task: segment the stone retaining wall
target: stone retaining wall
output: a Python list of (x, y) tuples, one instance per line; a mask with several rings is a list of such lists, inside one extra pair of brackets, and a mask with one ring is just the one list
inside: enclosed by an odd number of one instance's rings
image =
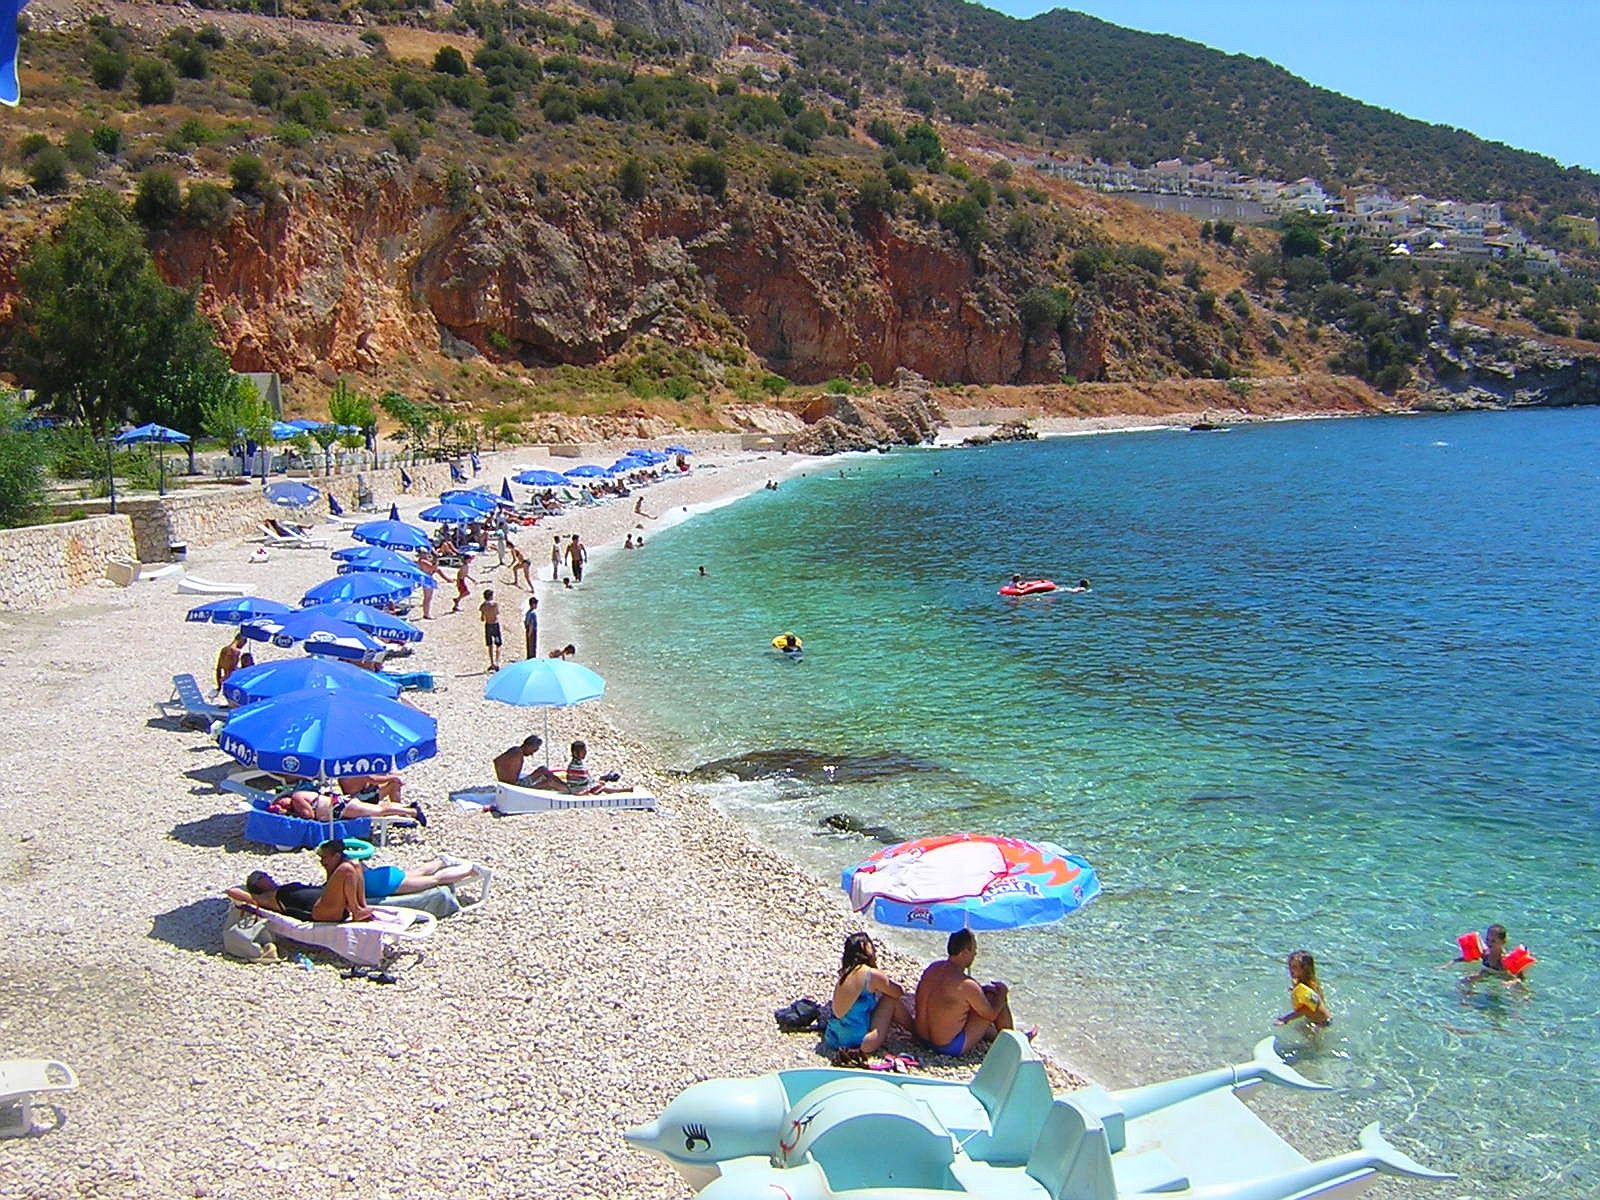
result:
[(0, 530), (0, 610), (41, 609), (105, 577), (107, 560), (113, 556), (134, 557), (134, 541), (128, 515), (100, 516), (56, 524)]

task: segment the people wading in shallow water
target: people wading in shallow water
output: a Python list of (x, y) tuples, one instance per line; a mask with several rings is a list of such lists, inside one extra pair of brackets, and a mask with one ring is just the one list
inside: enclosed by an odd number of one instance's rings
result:
[(587, 552), (578, 534), (574, 533), (571, 537), (566, 552), (574, 583), (582, 583), (584, 566), (587, 561)]

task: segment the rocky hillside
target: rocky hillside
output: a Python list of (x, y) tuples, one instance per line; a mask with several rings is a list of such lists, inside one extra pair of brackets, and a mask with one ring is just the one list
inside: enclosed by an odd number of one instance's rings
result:
[[(118, 0), (34, 0), (25, 48), (23, 134), (8, 136), (0, 167), (0, 326), (16, 311), (15, 266), (77, 192), (102, 186), (125, 194), (142, 223), (161, 274), (196, 291), (236, 369), (279, 371), (298, 408), (315, 410), (336, 375), (475, 408), (499, 425), (597, 414), (715, 425), (730, 406), (768, 404), (794, 386), (828, 386), (790, 409), (883, 432), (861, 413), (865, 393), (897, 384), (893, 411), (921, 413), (905, 382), (1039, 388), (1040, 399), (1087, 386), (1294, 376), (1336, 364), (1394, 393), (1408, 381), (1415, 355), (1377, 362), (1361, 348), (1375, 326), (1363, 298), (1436, 286), (1377, 261), (1357, 270), (1331, 247), (1320, 275), (1279, 257), (1277, 230), (1205, 227), (1012, 169), (957, 124), (928, 120), (897, 93), (847, 95), (788, 39), (762, 40), (749, 11), (689, 0), (599, 0), (586, 11), (459, 5), (420, 24), (373, 27), (361, 15), (321, 22)], [(1581, 324), (1588, 292), (1540, 298)], [(1398, 298), (1383, 330), (1405, 338)], [(1349, 295), (1331, 311), (1327, 280)]]

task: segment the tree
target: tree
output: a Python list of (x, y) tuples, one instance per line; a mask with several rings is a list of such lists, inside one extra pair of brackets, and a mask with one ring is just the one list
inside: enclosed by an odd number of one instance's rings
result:
[[(156, 272), (138, 229), (115, 194), (95, 187), (76, 200), (51, 238), (34, 245), (18, 270), (21, 297), (10, 362), (22, 384), (35, 390), (41, 404), (82, 419), (97, 439), (104, 439), (125, 419), (136, 414), (167, 417), (197, 430), (200, 399), (211, 394), (227, 364), (216, 348), (209, 324), (194, 309), (195, 294), (167, 286)], [(107, 469), (112, 464), (107, 441)]]
[(400, 393), (391, 391), (380, 398), (377, 404), (382, 411), (401, 426), (403, 439), (414, 454), (425, 447), (434, 422), (432, 406), (418, 405)]
[(1281, 254), (1285, 260), (1301, 257), (1320, 255), (1322, 251), (1322, 243), (1317, 231), (1313, 226), (1303, 221), (1289, 221), (1286, 225), (1281, 242)]
[(439, 48), (433, 60), (432, 68), (435, 72), (456, 77), (465, 77), (468, 72), (468, 67), (465, 59), (460, 50), (450, 44)]
[(233, 448), (243, 439), (260, 442), (268, 437), (274, 417), (271, 407), (249, 379), (236, 375), (231, 377), (227, 388), (205, 405), (202, 414), (202, 431), (209, 437), (216, 439)]
[(91, 79), (103, 91), (117, 91), (121, 89), (125, 81), (130, 66), (127, 54), (99, 45), (91, 54), (89, 67)]
[(13, 527), (29, 523), (35, 516), (41, 506), (45, 492), (45, 464), (47, 448), (41, 436), (23, 426), (28, 413), (15, 392), (0, 391), (0, 527)]
[(375, 437), (377, 430), (376, 410), (371, 398), (350, 388), (343, 376), (336, 382), (329, 401), (329, 417), (336, 425), (354, 428), (360, 431), (354, 446), (347, 445), (347, 449), (363, 445), (370, 450), (375, 448)]

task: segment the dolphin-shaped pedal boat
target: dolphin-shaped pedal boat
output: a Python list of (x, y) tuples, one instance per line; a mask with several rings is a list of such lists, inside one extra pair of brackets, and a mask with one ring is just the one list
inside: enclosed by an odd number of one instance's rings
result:
[[(1304, 1078), (1278, 1057), (1272, 1037), (1257, 1043), (1250, 1061), (1119, 1092), (1093, 1086), (1053, 1096), (1041, 1061), (1024, 1038), (1008, 1030), (997, 1038), (970, 1084), (897, 1075), (870, 1076), (850, 1069), (804, 1068), (745, 1078), (712, 1079), (691, 1086), (674, 1099), (656, 1121), (625, 1131), (629, 1143), (667, 1158), (695, 1190), (767, 1163), (783, 1167), (801, 1160), (790, 1157), (821, 1113), (849, 1114), (859, 1129), (870, 1127), (873, 1114), (910, 1114), (951, 1148), (945, 1167), (932, 1172), (945, 1182), (932, 1191), (953, 1191), (948, 1166), (957, 1160), (973, 1168), (1026, 1168), (1057, 1101), (1065, 1100), (1100, 1127), (1113, 1170), (1114, 1196), (1150, 1192), (1177, 1193), (1213, 1182), (1244, 1180), (1253, 1160), (1262, 1173), (1299, 1169), (1307, 1162), (1232, 1097), (1234, 1092), (1265, 1081), (1303, 1090), (1329, 1090)], [(886, 1163), (895, 1154), (893, 1140), (866, 1147), (867, 1162)], [(1270, 1148), (1252, 1160), (1243, 1148), (1223, 1145), (1230, 1135)], [(833, 1192), (867, 1187), (864, 1176), (846, 1190), (834, 1179)], [(1181, 1147), (1182, 1167), (1165, 1151)], [(873, 1186), (901, 1186), (873, 1175)], [(1216, 1169), (1194, 1169), (1201, 1161), (1217, 1163)]]

